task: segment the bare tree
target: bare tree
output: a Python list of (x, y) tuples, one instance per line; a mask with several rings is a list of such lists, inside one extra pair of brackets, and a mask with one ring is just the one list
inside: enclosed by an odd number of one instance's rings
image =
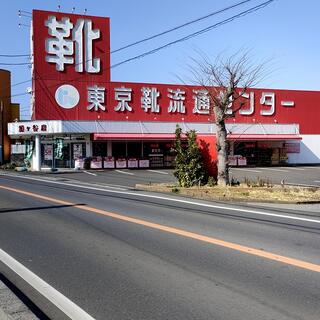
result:
[(238, 101), (248, 90), (248, 88), (256, 86), (265, 74), (265, 70), (266, 62), (257, 64), (253, 62), (248, 51), (241, 50), (235, 54), (227, 57), (221, 54), (212, 62), (202, 54), (200, 60), (192, 59), (194, 64), (191, 68), (192, 75), (194, 82), (207, 92), (210, 103), (210, 111), (214, 116), (214, 122), (216, 126), (216, 133), (218, 160), (217, 164), (218, 174), (217, 179), (218, 185), (229, 185), (229, 165), (228, 161), (229, 151), (229, 143), (227, 139), (227, 133), (225, 121), (227, 118), (232, 116), (242, 108), (243, 104)]

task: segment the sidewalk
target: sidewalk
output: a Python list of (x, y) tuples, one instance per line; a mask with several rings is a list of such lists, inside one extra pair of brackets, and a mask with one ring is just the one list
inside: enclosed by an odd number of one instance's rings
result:
[(0, 278), (0, 320), (39, 320), (39, 318), (35, 316), (31, 310), (16, 296), (11, 289), (7, 287)]

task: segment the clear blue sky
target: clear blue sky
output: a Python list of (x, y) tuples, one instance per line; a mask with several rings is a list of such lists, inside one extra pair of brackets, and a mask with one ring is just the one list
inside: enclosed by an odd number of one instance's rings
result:
[[(147, 82), (154, 83), (180, 83), (178, 77), (185, 78), (189, 75), (187, 66), (190, 62), (190, 58), (197, 56), (197, 51), (201, 51), (212, 57), (221, 52), (233, 53), (241, 48), (252, 49), (252, 56), (258, 60), (272, 59), (271, 75), (258, 85), (262, 87), (286, 89), (320, 90), (319, 76), (320, 70), (320, 21), (319, 17), (320, 7), (320, 0), (276, 0), (266, 8), (196, 37), (146, 57), (112, 69), (111, 76), (113, 81)], [(90, 15), (108, 16), (111, 20), (111, 50), (152, 35), (236, 3), (241, 0), (222, 0), (218, 1), (206, 0), (163, 0), (159, 1), (143, 0), (109, 0), (105, 1), (65, 0), (61, 1), (51, 0), (13, 0), (3, 2), (0, 14), (1, 43), (0, 54), (29, 54), (29, 29), (23, 26), (19, 28), (18, 23), (29, 25), (31, 19), (26, 17), (18, 18), (18, 9), (31, 12), (33, 8), (56, 11), (59, 3), (63, 12), (71, 12), (73, 6), (77, 7), (74, 13), (83, 13), (85, 7)], [(144, 52), (211, 25), (260, 3), (265, 0), (253, 0), (249, 4), (194, 24), (178, 31), (111, 56), (111, 65)], [(0, 68), (12, 71), (12, 84), (32, 78), (28, 66), (0, 66)], [(13, 97), (13, 102), (20, 102), (23, 118), (28, 118), (29, 96)], [(25, 92), (29, 83), (12, 87), (12, 95)], [(26, 62), (26, 58), (0, 58), (0, 62)]]

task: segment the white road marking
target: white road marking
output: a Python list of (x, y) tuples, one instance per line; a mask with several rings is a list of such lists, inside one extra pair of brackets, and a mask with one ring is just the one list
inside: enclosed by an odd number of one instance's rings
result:
[(253, 214), (264, 216), (269, 216), (286, 219), (293, 220), (316, 223), (320, 224), (320, 220), (299, 217), (272, 213), (263, 211), (239, 208), (220, 205), (210, 204), (201, 202), (169, 197), (155, 195), (149, 194), (138, 193), (129, 191), (124, 191), (108, 190), (100, 188), (85, 186), (74, 184), (62, 182), (46, 180), (42, 179), (41, 180), (29, 177), (25, 177), (16, 175), (11, 175), (19, 178), (27, 178), (40, 181), (45, 181), (49, 183), (57, 184), (87, 189), (92, 190), (102, 191), (112, 193), (127, 195), (131, 195), (135, 197), (150, 198), (167, 201), (186, 204), (195, 205), (201, 207), (216, 209), (220, 209)]
[(258, 173), (262, 173), (262, 171), (252, 169), (240, 168), (231, 168), (231, 172), (233, 170), (241, 171), (245, 171)]
[(32, 287), (43, 296), (56, 306), (60, 310), (71, 319), (76, 320), (82, 319), (83, 320), (94, 320), (94, 318), (87, 313), (77, 305), (58, 291), (51, 286), (27, 268), (4, 251), (0, 248), (0, 261), (10, 268), (14, 272)]
[(104, 188), (108, 188), (115, 189), (123, 191), (128, 190), (128, 186), (123, 186), (119, 185), (117, 186), (113, 185), (111, 186), (107, 185), (95, 187), (91, 187), (93, 186), (97, 186), (97, 184), (90, 184), (91, 186), (82, 185), (76, 184), (72, 184), (71, 182), (67, 183), (62, 183), (58, 181), (50, 180), (50, 178), (46, 177), (47, 179), (33, 177), (27, 176), (21, 176), (10, 174), (4, 173), (0, 173), (0, 175), (5, 176), (14, 177), (18, 178), (25, 179), (33, 180), (41, 182), (49, 182), (55, 184), (61, 184), (75, 187), (84, 188), (101, 191), (106, 191), (106, 189), (102, 189), (104, 186)]
[(272, 171), (280, 172), (284, 172), (288, 173), (290, 171), (286, 170), (272, 168), (260, 168), (258, 169)]
[(91, 172), (85, 171), (87, 170), (83, 170), (83, 172), (90, 175), (97, 176), (97, 174)]
[(135, 174), (130, 172), (119, 170), (115, 170), (116, 172), (129, 175), (133, 175)]
[(319, 180), (317, 180), (313, 182), (317, 183), (320, 183), (320, 181)]
[(306, 170), (302, 168), (290, 167), (280, 167), (281, 169), (292, 170), (300, 171), (304, 171)]
[(100, 188), (104, 187), (105, 188), (109, 188), (117, 190), (121, 190), (124, 191), (129, 189), (131, 188), (127, 186), (117, 185), (102, 185), (91, 183), (87, 183), (91, 185), (89, 186), (95, 186)]
[(149, 169), (151, 170), (147, 170), (147, 171), (161, 174), (167, 175), (170, 173), (163, 171), (153, 170)]

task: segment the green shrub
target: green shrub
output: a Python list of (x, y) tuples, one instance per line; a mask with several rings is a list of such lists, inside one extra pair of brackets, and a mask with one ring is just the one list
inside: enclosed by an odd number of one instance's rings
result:
[(207, 184), (209, 187), (213, 187), (217, 185), (217, 181), (214, 177), (210, 176), (209, 177), (207, 183)]
[(181, 140), (182, 129), (177, 125), (175, 133), (175, 154), (176, 152), (174, 174), (178, 181), (180, 187), (187, 187), (198, 186), (206, 184), (208, 180), (208, 175), (204, 167), (202, 155), (198, 145), (196, 141), (197, 136), (195, 130), (192, 130), (186, 133), (187, 137), (187, 146), (183, 148)]
[(171, 191), (174, 193), (179, 193), (180, 191), (180, 190), (177, 186), (173, 186), (175, 187), (172, 187)]

